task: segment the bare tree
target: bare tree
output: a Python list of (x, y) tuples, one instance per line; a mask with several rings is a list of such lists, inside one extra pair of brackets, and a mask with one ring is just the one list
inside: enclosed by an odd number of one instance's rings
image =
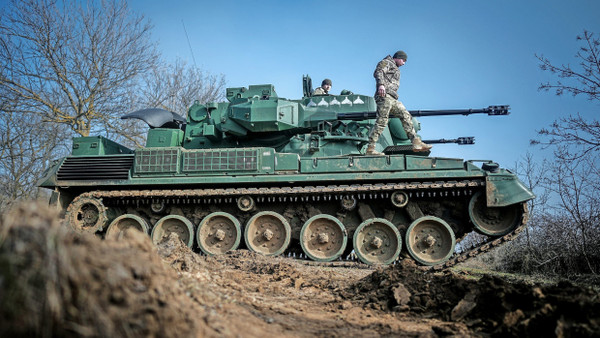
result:
[(587, 157), (576, 161), (560, 160), (555, 162), (552, 169), (552, 175), (548, 175), (546, 179), (546, 185), (550, 191), (554, 192), (559, 199), (557, 214), (562, 216), (563, 222), (560, 226), (568, 238), (562, 245), (570, 245), (573, 252), (582, 257), (590, 272), (596, 273), (598, 258), (600, 258), (600, 242), (597, 237), (600, 233), (600, 174), (595, 158)]
[(47, 129), (40, 121), (40, 117), (33, 114), (28, 114), (24, 116), (20, 113), (10, 112), (4, 104), (0, 118), (0, 213), (18, 200), (35, 198), (43, 194), (36, 186), (37, 181), (41, 178), (45, 169), (49, 167), (51, 160), (63, 154), (66, 150), (64, 144), (67, 140), (65, 128)]
[[(586, 119), (579, 114), (572, 114), (554, 121), (551, 126), (538, 131), (540, 138), (531, 142), (552, 150), (554, 157), (552, 161), (544, 162), (535, 169), (530, 158), (523, 164), (517, 167), (517, 172), (530, 187), (538, 186), (536, 201), (530, 202), (531, 216), (525, 237), (521, 237), (504, 247), (498, 267), (513, 271), (550, 273), (564, 276), (575, 275), (583, 272), (597, 274), (600, 269), (600, 158), (600, 122), (596, 119)], [(577, 96), (581, 95), (592, 101), (600, 101), (600, 41), (590, 32), (584, 31), (583, 35), (576, 37), (582, 44), (575, 57), (579, 63), (573, 67), (568, 64), (555, 65), (548, 59), (542, 56), (536, 56), (540, 61), (540, 68), (553, 74), (557, 77), (556, 81), (541, 84), (538, 90), (551, 91), (560, 96), (567, 93)]]
[[(531, 142), (553, 150), (554, 159), (550, 166), (538, 175), (542, 186), (552, 197), (546, 196), (550, 207), (537, 215), (532, 224), (527, 246), (538, 250), (529, 250), (534, 253), (537, 266), (548, 271), (567, 273), (586, 272), (597, 273), (600, 267), (597, 263), (600, 259), (600, 173), (600, 124), (597, 119), (586, 120), (579, 114), (561, 118), (553, 123), (550, 127), (539, 131), (540, 139)], [(584, 31), (583, 35), (576, 38), (584, 44), (574, 57), (579, 61), (577, 67), (571, 67), (568, 63), (557, 66), (542, 56), (537, 56), (541, 63), (541, 69), (550, 72), (559, 78), (554, 82), (542, 83), (538, 89), (547, 91), (552, 90), (559, 96), (569, 92), (572, 96), (584, 95), (590, 100), (595, 101), (600, 100), (600, 41), (590, 32)]]
[(194, 101), (198, 101), (203, 104), (207, 102), (220, 100), (224, 99), (225, 85), (225, 79), (223, 75), (211, 75), (194, 66), (189, 66), (183, 60), (178, 60), (173, 64), (163, 64), (156, 67), (144, 77), (144, 86), (140, 93), (140, 104), (150, 107), (162, 108), (179, 114), (185, 116), (188, 109)]
[(553, 147), (555, 155), (560, 159), (571, 160), (577, 160), (587, 156), (597, 156), (600, 149), (600, 123), (597, 119), (588, 120), (584, 119), (580, 114), (576, 114), (558, 120), (553, 122), (549, 129), (543, 128), (537, 132), (542, 138), (539, 140), (532, 140), (531, 144), (541, 144), (546, 148)]
[[(576, 37), (583, 44), (575, 56), (578, 62), (576, 68), (568, 64), (555, 65), (547, 58), (542, 55), (535, 55), (540, 61), (540, 68), (557, 76), (557, 80), (552, 83), (548, 82), (540, 84), (539, 90), (549, 91), (554, 90), (555, 94), (560, 96), (568, 92), (574, 96), (585, 95), (589, 100), (596, 101), (600, 100), (600, 40), (588, 31), (584, 31), (583, 35)], [(541, 144), (545, 146), (556, 146), (555, 155), (568, 160), (575, 160), (590, 155), (596, 156), (600, 146), (600, 122), (596, 119), (586, 120), (580, 114), (564, 117), (556, 121), (548, 128), (541, 129), (538, 133), (543, 138), (539, 140), (532, 140), (532, 144)]]
[(20, 100), (16, 112), (38, 115), (45, 122), (65, 125), (80, 136), (87, 136), (104, 131), (119, 133), (123, 130), (117, 117), (131, 109), (131, 96), (139, 82), (139, 76), (156, 66), (158, 55), (150, 38), (150, 25), (143, 17), (132, 14), (124, 1), (110, 0), (80, 2), (73, 0), (58, 1), (54, 0), (12, 0), (0, 17), (0, 86)]
[(568, 64), (555, 65), (548, 59), (542, 55), (535, 55), (541, 61), (540, 68), (543, 70), (548, 71), (558, 76), (559, 79), (553, 83), (547, 82), (540, 85), (539, 89), (547, 91), (554, 90), (557, 95), (562, 95), (566, 92), (574, 96), (581, 95), (586, 95), (589, 100), (596, 100), (600, 99), (600, 40), (594, 37), (594, 33), (584, 30), (583, 36), (577, 36), (577, 40), (583, 43), (575, 57), (579, 60), (577, 68), (573, 68)]
[(486, 264), (499, 270), (526, 273), (538, 273), (574, 277), (582, 273), (598, 274), (600, 266), (600, 173), (592, 155), (576, 161), (558, 158), (553, 161), (536, 162), (529, 153), (517, 165), (515, 171), (523, 181), (536, 195), (536, 199), (528, 202), (530, 210), (530, 215), (526, 231), (517, 239), (481, 258)]
[(144, 17), (131, 12), (124, 0), (11, 0), (0, 12), (0, 158), (0, 210), (17, 199), (33, 198), (40, 193), (35, 184), (49, 164), (50, 160), (68, 154), (69, 136), (99, 134), (131, 147), (142, 145), (145, 138), (146, 126), (133, 120), (121, 120), (120, 116), (137, 109), (159, 106), (182, 114), (195, 99), (202, 102), (221, 99), (224, 91), (224, 77), (211, 75), (179, 62), (173, 65), (162, 63), (151, 39), (151, 25)]

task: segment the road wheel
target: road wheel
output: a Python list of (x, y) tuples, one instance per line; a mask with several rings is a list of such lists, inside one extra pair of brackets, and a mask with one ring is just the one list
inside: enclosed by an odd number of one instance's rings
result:
[(405, 239), (408, 252), (417, 262), (426, 265), (435, 265), (440, 264), (448, 260), (454, 252), (455, 246), (455, 236), (453, 231), (449, 225), (443, 220), (437, 217), (431, 216), (424, 216), (415, 220), (408, 228)]
[(262, 211), (253, 216), (247, 223), (245, 228), (244, 237), (247, 247), (251, 250), (258, 253), (269, 256), (275, 256), (283, 253), (287, 248), (290, 242), (291, 236), (291, 227), (284, 217), (275, 212), (269, 211)]
[(148, 234), (148, 223), (142, 218), (136, 215), (130, 214), (125, 214), (118, 217), (112, 221), (108, 228), (106, 233), (105, 238), (110, 239), (118, 239), (123, 235), (125, 231), (132, 230), (132, 229)]
[(237, 249), (239, 245), (241, 237), (241, 227), (239, 222), (235, 217), (228, 213), (222, 212), (214, 212), (205, 217), (199, 224), (196, 234), (196, 240), (201, 251), (208, 255), (219, 255)]
[(336, 218), (329, 215), (321, 214), (313, 217), (306, 221), (301, 230), (300, 237), (300, 242), (303, 250), (306, 255), (313, 260), (323, 262), (335, 260), (344, 252), (347, 242), (347, 233), (345, 228), (341, 222)]
[(401, 237), (397, 228), (390, 221), (380, 218), (373, 218), (365, 221), (359, 225), (353, 236), (353, 243), (355, 252), (358, 258), (363, 262), (367, 264), (390, 264), (397, 258), (400, 252), (402, 243)]
[(154, 244), (156, 245), (167, 240), (171, 233), (176, 234), (188, 247), (192, 247), (193, 243), (193, 223), (184, 217), (177, 215), (169, 215), (160, 219), (155, 225), (152, 231), (151, 237)]

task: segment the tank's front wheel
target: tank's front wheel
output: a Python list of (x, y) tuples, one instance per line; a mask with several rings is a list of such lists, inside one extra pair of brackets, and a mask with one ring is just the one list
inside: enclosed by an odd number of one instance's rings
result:
[(481, 233), (490, 236), (501, 236), (507, 234), (518, 226), (521, 220), (522, 214), (522, 207), (519, 203), (503, 207), (488, 207), (486, 201), (486, 195), (481, 192), (477, 192), (471, 199), (469, 205), (469, 216), (476, 229)]
[(216, 255), (223, 254), (229, 251), (235, 250), (239, 245), (241, 237), (241, 227), (239, 221), (231, 214), (223, 212), (214, 212), (204, 218), (199, 225), (196, 234), (196, 240), (201, 251), (208, 255)]
[(328, 215), (316, 215), (308, 220), (301, 229), (300, 238), (300, 242), (303, 250), (308, 257), (314, 260), (323, 262), (335, 260), (344, 252), (347, 241), (347, 233), (345, 228), (341, 222), (335, 217)]
[(373, 218), (365, 221), (359, 225), (353, 237), (353, 242), (355, 253), (361, 261), (367, 264), (391, 264), (398, 256), (401, 249), (401, 237), (399, 231), (392, 223), (385, 219), (379, 218)]
[(424, 216), (415, 220), (409, 227), (406, 234), (406, 245), (410, 256), (420, 263), (426, 265), (436, 265), (447, 261), (454, 252), (455, 244), (455, 236), (453, 231), (449, 225), (443, 220), (437, 217), (431, 216)]
[(248, 248), (253, 251), (264, 255), (271, 256), (279, 255), (285, 251), (290, 243), (291, 235), (291, 227), (284, 217), (275, 212), (269, 211), (262, 211), (253, 216), (247, 223), (244, 233), (245, 242)]

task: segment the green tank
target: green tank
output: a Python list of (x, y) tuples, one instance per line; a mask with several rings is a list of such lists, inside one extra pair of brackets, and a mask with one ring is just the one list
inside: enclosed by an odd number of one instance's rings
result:
[[(303, 77), (304, 97), (295, 100), (278, 97), (272, 84), (226, 89), (227, 102), (193, 103), (186, 117), (160, 109), (144, 109), (122, 117), (142, 119), (149, 125), (146, 147), (132, 150), (101, 136), (73, 138), (72, 154), (54, 162), (45, 172), (38, 185), (52, 190), (51, 202), (66, 211), (65, 218), (75, 229), (110, 237), (118, 236), (128, 229), (143, 231), (157, 244), (175, 233), (187, 246), (215, 256), (241, 247), (266, 255), (294, 255), (322, 262), (346, 259), (352, 252), (366, 264), (390, 264), (401, 254), (433, 269), (448, 267), (513, 238), (525, 225), (528, 215), (526, 202), (535, 197), (515, 175), (492, 161), (467, 161), (453, 158), (431, 157), (429, 153), (414, 153), (400, 121), (393, 118), (379, 140), (377, 147), (385, 156), (364, 155), (376, 112), (374, 98), (345, 90), (339, 95), (312, 96), (310, 77)], [(508, 114), (508, 106), (492, 106), (482, 109), (411, 111), (413, 117), (431, 115)], [(459, 242), (473, 231), (486, 237), (477, 247), (467, 248)], [(429, 143), (455, 142), (461, 144), (474, 143), (471, 137), (449, 140), (425, 140)], [(420, 123), (414, 118), (415, 129), (420, 130)]]

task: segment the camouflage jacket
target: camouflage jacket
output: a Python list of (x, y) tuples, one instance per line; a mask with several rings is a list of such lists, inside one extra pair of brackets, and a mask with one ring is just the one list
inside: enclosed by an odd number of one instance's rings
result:
[(326, 95), (328, 94), (322, 87), (318, 87), (314, 90), (313, 95), (314, 96)]
[(398, 99), (398, 91), (400, 80), (400, 71), (393, 58), (389, 55), (378, 63), (375, 70), (373, 75), (376, 80), (376, 91), (375, 96), (377, 96), (377, 88), (381, 85), (385, 85), (386, 93), (392, 96), (396, 99)]

